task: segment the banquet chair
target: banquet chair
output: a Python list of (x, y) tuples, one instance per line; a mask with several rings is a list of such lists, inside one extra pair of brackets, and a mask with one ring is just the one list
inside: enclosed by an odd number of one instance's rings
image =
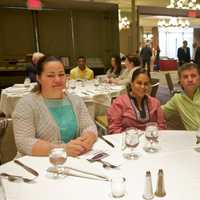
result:
[(168, 87), (169, 88), (170, 96), (172, 96), (176, 93), (180, 93), (181, 91), (182, 90), (175, 89), (172, 79), (170, 73), (165, 73), (165, 76)]
[(151, 89), (150, 94), (152, 97), (156, 97), (157, 92), (160, 84), (159, 81), (159, 79), (153, 78), (151, 80)]
[(17, 154), (17, 150), (14, 137), (13, 130), (13, 126), (12, 119), (10, 118), (1, 118), (0, 121), (0, 160), (1, 164), (5, 163), (13, 159), (16, 155)]
[(93, 101), (95, 105), (95, 122), (97, 126), (98, 130), (98, 132), (100, 135), (104, 135), (107, 134), (107, 130), (108, 124), (107, 116), (106, 114), (108, 107), (110, 107), (112, 99), (109, 95), (103, 94), (98, 94), (100, 95), (96, 95), (93, 97)]

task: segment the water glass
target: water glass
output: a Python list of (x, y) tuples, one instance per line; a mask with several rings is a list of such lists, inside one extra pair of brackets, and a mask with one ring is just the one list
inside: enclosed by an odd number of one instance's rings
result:
[(118, 176), (120, 177), (115, 177), (111, 179), (111, 189), (112, 197), (115, 198), (120, 198), (124, 196), (126, 192), (126, 179), (124, 177)]
[(61, 144), (53, 145), (52, 145), (51, 149), (50, 147), (49, 155), (49, 159), (50, 163), (54, 166), (47, 169), (48, 172), (53, 172), (54, 176), (54, 178), (64, 177), (65, 176), (64, 173), (64, 163), (66, 162), (67, 158), (67, 154), (65, 150), (64, 145), (60, 143)]
[(159, 136), (158, 127), (156, 122), (149, 122), (151, 123), (147, 123), (145, 131), (145, 137), (147, 141), (147, 142), (144, 148), (145, 151), (150, 153), (154, 153), (158, 151), (159, 151), (159, 142), (158, 138)]
[(134, 150), (139, 144), (139, 139), (138, 130), (134, 128), (132, 128), (125, 131), (125, 142), (126, 148), (127, 146), (130, 150), (130, 152), (128, 153), (124, 153), (123, 156), (127, 159), (138, 159), (139, 155), (134, 152)]
[(24, 87), (29, 87), (31, 82), (31, 81), (29, 77), (26, 77), (24, 83)]
[(74, 90), (75, 90), (76, 86), (76, 81), (74, 80), (70, 80), (69, 84), (71, 89)]

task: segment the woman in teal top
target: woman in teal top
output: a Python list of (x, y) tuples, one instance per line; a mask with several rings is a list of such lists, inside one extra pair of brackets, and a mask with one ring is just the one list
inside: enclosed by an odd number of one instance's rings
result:
[(13, 120), (15, 139), (18, 150), (21, 154), (40, 156), (48, 155), (49, 150), (52, 146), (57, 145), (60, 140), (64, 142), (63, 146), (69, 156), (77, 156), (86, 152), (89, 151), (96, 140), (97, 136), (97, 129), (87, 110), (86, 106), (80, 97), (69, 94), (64, 91), (66, 83), (66, 78), (63, 64), (57, 57), (44, 57), (39, 60), (37, 68), (37, 75), (38, 87), (37, 91), (25, 96), (19, 100), (17, 105), (13, 114)]

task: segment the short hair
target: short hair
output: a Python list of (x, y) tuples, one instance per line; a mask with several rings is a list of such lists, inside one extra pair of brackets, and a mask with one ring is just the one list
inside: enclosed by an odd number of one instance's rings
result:
[(127, 60), (135, 65), (133, 66), (140, 66), (140, 60), (138, 55), (132, 55), (128, 54), (127, 56), (126, 54), (126, 59), (129, 59)]
[(197, 67), (199, 66), (195, 63), (186, 63), (184, 64), (178, 68), (178, 73), (179, 79), (180, 79), (182, 72), (189, 69), (196, 69), (197, 70), (199, 75), (200, 75), (200, 67)]
[(189, 43), (185, 40), (184, 39), (183, 44), (186, 43), (188, 44)]
[(78, 55), (77, 60), (82, 59), (86, 60), (86, 57), (84, 56), (79, 56)]

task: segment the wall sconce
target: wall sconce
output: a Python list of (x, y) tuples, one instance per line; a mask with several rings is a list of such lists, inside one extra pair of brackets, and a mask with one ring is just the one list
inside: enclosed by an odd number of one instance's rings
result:
[(130, 22), (127, 17), (123, 17), (122, 19), (121, 14), (120, 8), (118, 11), (119, 19), (119, 30), (125, 29), (129, 29), (130, 27)]

